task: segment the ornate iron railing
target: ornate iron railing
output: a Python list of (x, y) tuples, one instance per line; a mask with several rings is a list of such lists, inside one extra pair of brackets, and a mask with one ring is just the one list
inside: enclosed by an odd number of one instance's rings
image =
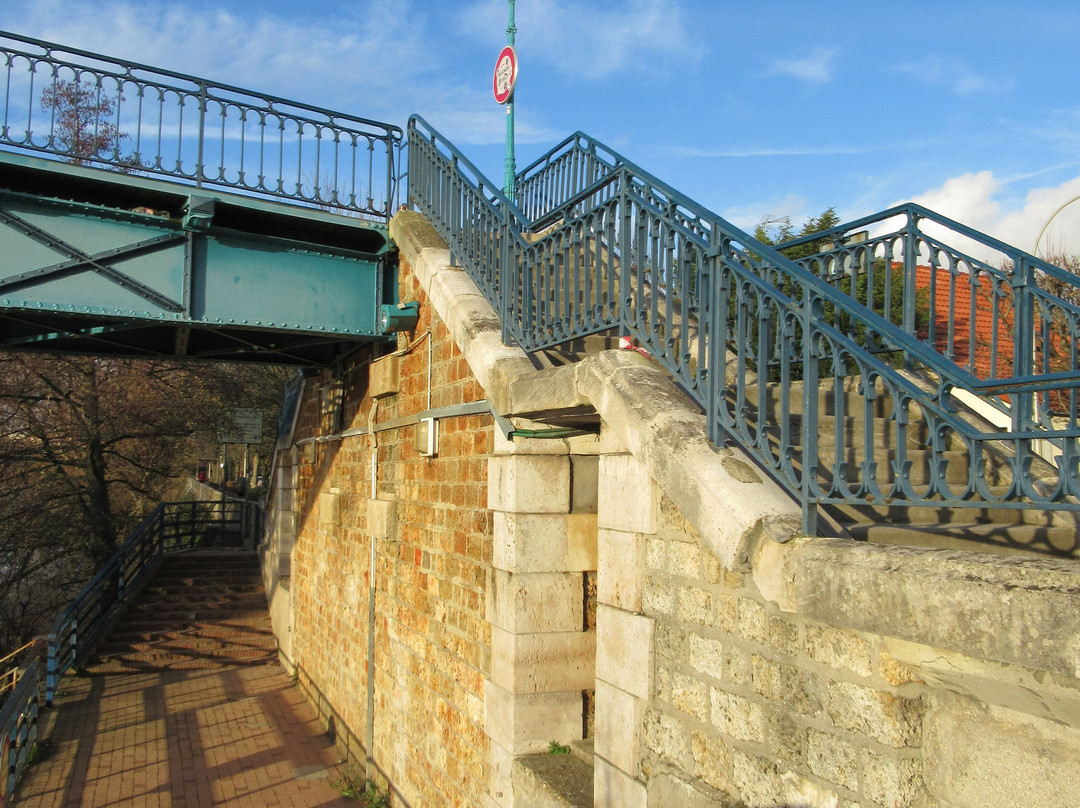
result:
[[(531, 352), (612, 328), (633, 337), (663, 365), (705, 411), (710, 437), (718, 446), (733, 438), (802, 503), (806, 531), (815, 532), (819, 504), (1078, 510), (1080, 431), (1071, 415), (1065, 423), (1046, 424), (1033, 416), (1032, 394), (1076, 402), (1076, 306), (1026, 281), (1034, 267), (1062, 279), (1062, 272), (1013, 249), (1010, 254), (1020, 272), (1003, 272), (994, 288), (1023, 288), (1010, 319), (1001, 314), (990, 326), (1012, 333), (1013, 359), (982, 378), (941, 349), (939, 334), (956, 332), (956, 326), (937, 326), (931, 338), (917, 336), (919, 291), (908, 292), (899, 318), (875, 296), (879, 281), (839, 280), (837, 272), (858, 259), (837, 246), (825, 251), (812, 271), (756, 240), (585, 135), (577, 133), (521, 172), (518, 182), (520, 208), (501, 194), (456, 148), (418, 116), (409, 121), (409, 203), (426, 215), (501, 315), (504, 335)], [(1033, 337), (1065, 317), (1068, 366), (1060, 372), (1035, 353), (1033, 363), (1025, 364)], [(1003, 432), (956, 411), (960, 393), (997, 409), (1006, 401), (1012, 415)], [(902, 249), (918, 254), (919, 243), (954, 262), (966, 258), (920, 230)], [(1033, 474), (1037, 441), (1052, 441), (1053, 466)], [(897, 272), (889, 259), (879, 268), (867, 252), (867, 272)], [(900, 242), (881, 237), (895, 254)], [(954, 285), (964, 272), (957, 267), (950, 272)]]
[(243, 193), (283, 198), (338, 211), (388, 219), (397, 204), (397, 164), (403, 132), (399, 127), (194, 77), (0, 31), (0, 144), (56, 156), (72, 162), (111, 167), (122, 171), (159, 174), (199, 186), (212, 185)]
[(257, 503), (236, 500), (161, 503), (147, 516), (128, 539), (61, 613), (49, 633), (45, 692), (46, 704), (51, 706), (59, 679), (74, 665), (83, 660), (110, 626), (117, 611), (135, 594), (156, 569), (157, 561), (166, 553), (202, 548), (251, 545), (254, 532), (258, 530)]
[(1080, 278), (1072, 273), (918, 205), (911, 203), (776, 246), (782, 254), (798, 253), (798, 263), (926, 344), (967, 374), (965, 387), (977, 391), (1001, 391), (1004, 395), (987, 394), (987, 400), (1006, 417), (1013, 429), (1024, 429), (1033, 424), (1051, 427), (1056, 416), (1076, 427), (1080, 307)]

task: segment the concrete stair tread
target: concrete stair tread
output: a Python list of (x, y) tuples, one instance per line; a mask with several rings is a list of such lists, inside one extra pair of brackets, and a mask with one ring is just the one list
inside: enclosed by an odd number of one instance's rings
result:
[(137, 658), (99, 662), (89, 666), (85, 670), (86, 675), (105, 675), (129, 673), (142, 673), (167, 670), (207, 670), (225, 667), (251, 667), (278, 663), (276, 651), (248, 659), (217, 657), (195, 658), (177, 655), (171, 658), (162, 658), (154, 660), (144, 660)]
[(155, 582), (146, 589), (146, 597), (151, 598), (179, 597), (183, 598), (200, 597), (210, 594), (215, 594), (219, 596), (230, 596), (241, 597), (250, 595), (261, 594), (262, 590), (261, 584), (248, 583), (242, 584), (231, 583), (234, 577), (216, 582), (203, 582), (197, 585), (182, 583), (168, 583), (164, 584)]
[(100, 653), (106, 654), (120, 650), (162, 647), (188, 647), (192, 648), (207, 647), (260, 647), (273, 644), (274, 639), (272, 633), (214, 636), (197, 635), (165, 636), (110, 640), (100, 646)]
[(180, 614), (196, 610), (217, 614), (229, 610), (242, 611), (262, 608), (266, 597), (260, 593), (254, 596), (239, 598), (226, 598), (212, 597), (158, 600), (153, 598), (141, 602), (133, 606), (133, 613), (164, 614)]
[(126, 621), (114, 631), (115, 636), (143, 636), (162, 633), (181, 633), (188, 634), (197, 632), (209, 635), (250, 632), (259, 633), (269, 630), (270, 620), (264, 615), (253, 615), (248, 617), (236, 618), (222, 618), (216, 616), (179, 620), (169, 618)]

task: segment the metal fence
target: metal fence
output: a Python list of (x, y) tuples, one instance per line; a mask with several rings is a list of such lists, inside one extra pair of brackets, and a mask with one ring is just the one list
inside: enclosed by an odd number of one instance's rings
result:
[(954, 365), (953, 374), (965, 381), (963, 388), (979, 392), (1018, 430), (1037, 424), (1050, 429), (1058, 418), (1076, 427), (1080, 307), (1080, 279), (1075, 274), (911, 202), (886, 211), (778, 245), (781, 254), (799, 253), (796, 262), (925, 344)]
[[(1066, 282), (1068, 274), (1010, 247), (1011, 267), (993, 271), (915, 225), (924, 220), (956, 225), (913, 206), (905, 234), (881, 234), (860, 249), (841, 239), (868, 220), (837, 229), (835, 243), (804, 267), (748, 235), (580, 132), (525, 169), (518, 178), (518, 207), (487, 179), (447, 140), (418, 116), (409, 121), (409, 203), (428, 217), (501, 316), (504, 336), (530, 352), (604, 330), (632, 336), (663, 365), (705, 411), (710, 438), (719, 446), (733, 439), (794, 495), (803, 506), (805, 531), (815, 533), (818, 506), (824, 504), (1078, 510), (1079, 481), (1076, 412), (1078, 322), (1075, 305), (1031, 281), (1039, 271)], [(935, 321), (929, 336), (918, 337), (914, 327), (919, 293), (913, 283), (900, 291), (899, 315), (893, 316), (891, 272), (910, 275), (919, 255), (947, 269), (948, 283), (986, 282), (999, 303), (991, 352), (1009, 335), (1012, 358), (981, 377), (957, 353), (958, 320)], [(1000, 432), (956, 412), (960, 395), (1008, 417)], [(1036, 394), (1071, 407), (1064, 423), (1040, 418), (1032, 402)], [(1057, 359), (1032, 347), (1058, 327)], [(1031, 468), (1041, 455), (1052, 462), (1036, 479)], [(955, 225), (956, 234), (992, 243), (974, 231)], [(825, 420), (851, 425), (823, 430)], [(858, 273), (884, 272), (880, 281)], [(957, 470), (957, 447), (967, 452)]]
[(38, 717), (41, 704), (41, 671), (39, 662), (35, 661), (28, 666), (11, 694), (6, 698), (0, 711), (0, 731), (4, 732), (0, 744), (0, 762), (4, 767), (3, 777), (0, 781), (0, 802), (7, 804), (22, 771), (29, 761), (29, 757), (36, 741)]
[(282, 198), (337, 211), (388, 219), (396, 207), (398, 158), (403, 134), (399, 127), (182, 74), (0, 31), (0, 144), (58, 157), (72, 163), (102, 166), (125, 172), (159, 174), (196, 185), (218, 186), (242, 193)]

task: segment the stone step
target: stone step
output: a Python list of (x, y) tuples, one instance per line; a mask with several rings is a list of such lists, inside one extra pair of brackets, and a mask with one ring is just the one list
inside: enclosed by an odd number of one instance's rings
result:
[(878, 544), (915, 546), (941, 549), (1023, 555), (1040, 554), (1074, 556), (1080, 552), (1080, 534), (1074, 526), (1017, 524), (979, 523), (936, 525), (864, 524), (849, 525), (848, 530), (852, 537)]
[(159, 571), (128, 609), (123, 619), (97, 649), (88, 669), (92, 673), (105, 673), (274, 663), (277, 659), (276, 641), (271, 628), (258, 559), (253, 553), (193, 553), (166, 558)]
[(273, 638), (270, 622), (267, 620), (256, 624), (253, 620), (250, 625), (233, 625), (200, 623), (184, 625), (162, 623), (155, 628), (138, 630), (132, 630), (130, 626), (124, 626), (109, 637), (108, 644), (130, 644), (172, 641), (184, 641), (192, 638), (196, 638), (219, 642), (239, 641), (246, 642), (253, 638)]
[(156, 578), (142, 591), (146, 598), (193, 597), (202, 597), (208, 595), (240, 595), (261, 594), (263, 590), (262, 581), (241, 580), (234, 576), (215, 579), (166, 579)]
[(530, 357), (538, 369), (574, 364), (589, 355), (607, 350), (619, 348), (619, 337), (614, 333), (609, 335), (599, 334), (573, 339), (557, 346), (532, 353)]
[(139, 640), (134, 642), (118, 641), (108, 641), (100, 646), (99, 656), (103, 658), (112, 656), (169, 653), (178, 652), (216, 656), (235, 654), (242, 656), (275, 647), (273, 635), (266, 636), (262, 635), (251, 635), (246, 637), (210, 638), (194, 636), (156, 641)]
[[(166, 562), (167, 567), (180, 569), (215, 570), (240, 569), (251, 569), (258, 566), (258, 557), (252, 553), (235, 551), (212, 552), (208, 551), (194, 551), (187, 553), (170, 555)], [(199, 558), (200, 554), (205, 557)]]
[(234, 634), (230, 636), (208, 636), (195, 635), (191, 636), (177, 635), (153, 638), (141, 638), (130, 641), (126, 640), (110, 640), (101, 646), (99, 653), (102, 657), (118, 654), (134, 653), (189, 652), (244, 652), (256, 649), (263, 649), (276, 647), (273, 634), (265, 635), (252, 633), (246, 635)]
[[(832, 379), (822, 380), (817, 393), (817, 407), (820, 415), (831, 416), (836, 413), (838, 400), (842, 405), (845, 415), (861, 415), (868, 410), (875, 419), (891, 417), (893, 410), (893, 399), (881, 393), (873, 399), (867, 401), (862, 393), (857, 391), (857, 379), (851, 378), (846, 383), (854, 389), (837, 393), (834, 389)], [(783, 416), (778, 384), (767, 385), (765, 413), (774, 420)], [(791, 385), (788, 403), (788, 415), (801, 415), (803, 411), (802, 382), (796, 382)], [(745, 388), (743, 402), (756, 411), (758, 406), (758, 385), (750, 385)], [(909, 414), (918, 419), (918, 408), (912, 408)]]
[(195, 607), (156, 612), (144, 615), (132, 615), (116, 627), (118, 631), (159, 631), (163, 628), (177, 627), (184, 628), (189, 625), (232, 624), (239, 626), (245, 623), (256, 623), (266, 616), (266, 607), (254, 605), (246, 608), (221, 608)]
[(200, 652), (178, 653), (156, 653), (148, 654), (128, 653), (100, 658), (86, 667), (85, 672), (91, 675), (98, 675), (170, 670), (211, 669), (227, 666), (248, 666), (274, 664), (278, 662), (276, 649), (252, 649), (247, 652), (213, 653)]
[(222, 615), (185, 615), (181, 618), (168, 616), (135, 620), (127, 619), (116, 627), (116, 635), (126, 634), (141, 636), (156, 632), (183, 631), (221, 632), (236, 631), (257, 631), (269, 625), (269, 618), (265, 609), (261, 610), (252, 610), (248, 613), (234, 616)]
[(515, 805), (525, 805), (531, 808), (591, 808), (594, 804), (594, 768), (573, 754), (534, 754), (515, 758), (512, 767), (512, 779)]
[(223, 606), (229, 604), (266, 603), (266, 593), (261, 590), (255, 590), (251, 592), (227, 592), (219, 590), (209, 590), (205, 592), (161, 592), (150, 590), (145, 590), (140, 593), (139, 607), (142, 611), (149, 611), (159, 608), (180, 608), (187, 604), (208, 604)]

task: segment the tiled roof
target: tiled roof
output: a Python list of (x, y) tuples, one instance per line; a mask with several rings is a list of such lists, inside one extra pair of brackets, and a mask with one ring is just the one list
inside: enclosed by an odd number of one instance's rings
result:
[[(996, 359), (992, 350), (995, 321), (995, 302), (993, 294), (993, 279), (985, 273), (974, 275), (964, 272), (952, 272), (944, 268), (933, 270), (928, 266), (917, 266), (916, 273), (917, 335), (924, 341), (930, 339), (930, 320), (925, 313), (933, 311), (933, 336), (931, 344), (937, 350), (981, 379), (1011, 376), (1013, 351), (1012, 328), (1013, 319), (1011, 296), (1007, 294), (996, 301), (997, 339)], [(953, 311), (953, 333), (949, 333), (949, 310)]]

